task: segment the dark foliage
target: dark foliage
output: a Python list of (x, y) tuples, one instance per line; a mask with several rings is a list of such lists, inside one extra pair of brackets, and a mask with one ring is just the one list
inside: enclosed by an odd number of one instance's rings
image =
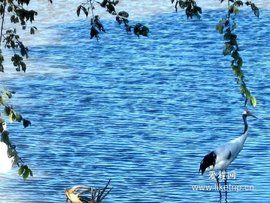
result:
[[(216, 27), (217, 31), (221, 34), (223, 34), (224, 41), (224, 47), (223, 52), (224, 56), (230, 55), (232, 59), (231, 62), (231, 67), (236, 77), (237, 84), (239, 84), (241, 93), (245, 99), (245, 104), (246, 106), (248, 101), (249, 101), (251, 105), (255, 107), (257, 102), (256, 103), (256, 99), (251, 93), (247, 86), (245, 79), (244, 73), (242, 69), (243, 65), (243, 60), (240, 54), (240, 51), (235, 30), (237, 26), (235, 19), (235, 16), (231, 16), (239, 13), (239, 7), (243, 6), (244, 5), (243, 1), (239, 0), (229, 0), (228, 3), (228, 12), (226, 18), (221, 19), (217, 25)], [(246, 5), (253, 7), (255, 15), (258, 16), (259, 11), (257, 11), (258, 8), (249, 1), (250, 2), (246, 2)], [(223, 0), (221, 0), (222, 4)]]
[(14, 92), (6, 90), (1, 92), (0, 99), (0, 104), (3, 108), (3, 117), (0, 118), (1, 132), (1, 142), (3, 142), (7, 145), (8, 149), (7, 154), (8, 152), (8, 156), (13, 158), (15, 164), (19, 167), (18, 172), (19, 175), (23, 177), (23, 179), (27, 179), (29, 176), (33, 176), (33, 174), (31, 170), (28, 166), (24, 164), (23, 160), (20, 158), (16, 149), (16, 146), (11, 143), (9, 132), (7, 131), (3, 128), (3, 124), (5, 123), (4, 117), (8, 118), (10, 122), (18, 122), (23, 124), (24, 128), (25, 128), (31, 125), (31, 122), (23, 117), (20, 113), (16, 112), (13, 106), (9, 105), (8, 102), (13, 96)]
[(124, 25), (125, 30), (128, 32), (132, 32), (132, 28), (133, 29), (133, 33), (139, 37), (140, 35), (143, 36), (148, 36), (149, 32), (149, 28), (140, 24), (137, 24), (133, 26), (129, 24), (130, 22), (128, 18), (129, 18), (129, 16), (128, 12), (124, 11), (117, 12), (116, 9), (117, 4), (118, 5), (119, 1), (117, 0), (103, 0), (102, 2), (98, 2), (91, 0), (86, 1), (88, 2), (83, 3), (77, 7), (77, 16), (79, 16), (81, 12), (82, 9), (86, 17), (88, 16), (88, 11), (91, 11), (92, 14), (90, 32), (90, 39), (95, 38), (99, 41), (99, 35), (101, 32), (105, 32), (105, 29), (103, 25), (100, 20), (100, 16), (94, 15), (94, 10), (95, 8), (94, 3), (95, 3), (99, 4), (101, 8), (105, 8), (108, 13), (114, 16), (116, 16), (115, 18), (119, 25)]
[(139, 37), (140, 35), (145, 36), (147, 37), (149, 32), (149, 31), (148, 27), (145, 26), (139, 23), (135, 25), (134, 28), (134, 34), (138, 36)]
[(255, 16), (259, 17), (260, 16), (260, 12), (258, 8), (255, 4), (250, 1), (247, 1), (246, 4), (248, 6), (250, 6), (253, 11)]
[(197, 6), (196, 1), (194, 0), (171, 0), (171, 3), (174, 4), (176, 12), (178, 11), (178, 8), (184, 9), (186, 13), (187, 18), (191, 18), (196, 17), (200, 19), (201, 17), (202, 11), (201, 7)]
[[(0, 39), (0, 46), (3, 42), (5, 48), (12, 49), (14, 53), (13, 57), (11, 57), (11, 62), (15, 67), (17, 71), (26, 71), (26, 65), (24, 61), (25, 58), (28, 58), (28, 49), (20, 39), (19, 35), (17, 33), (17, 26), (13, 29), (8, 29), (4, 31), (4, 21), (7, 17), (7, 13), (10, 18), (10, 22), (14, 24), (20, 23), (22, 29), (25, 30), (27, 27), (28, 22), (31, 23), (35, 20), (35, 16), (37, 15), (37, 12), (33, 10), (28, 10), (23, 7), (29, 4), (31, 0), (15, 0), (13, 1), (0, 1), (0, 14), (2, 17), (2, 21)], [(4, 68), (3, 64), (4, 58), (0, 50), (0, 71), (4, 73)], [(34, 34), (37, 29), (34, 25), (29, 27), (30, 34)]]

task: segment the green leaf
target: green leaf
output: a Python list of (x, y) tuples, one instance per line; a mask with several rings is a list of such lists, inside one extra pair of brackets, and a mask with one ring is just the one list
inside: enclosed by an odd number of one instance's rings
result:
[(31, 125), (31, 122), (29, 120), (23, 119), (21, 120), (23, 120), (23, 124), (24, 128), (25, 128)]
[(237, 6), (233, 6), (233, 13), (235, 14), (239, 14), (240, 11), (239, 10)]
[(251, 1), (247, 1), (245, 4), (248, 6), (252, 5), (251, 4)]
[(105, 8), (106, 4), (107, 6), (108, 0), (104, 0), (100, 3), (101, 2), (97, 2), (99, 3), (101, 7)]
[(33, 172), (31, 170), (27, 165), (21, 165), (18, 171), (18, 174), (23, 177), (24, 181), (25, 180), (30, 176), (33, 176)]
[(259, 8), (254, 5), (256, 4), (252, 4), (251, 7), (253, 11), (255, 16), (258, 17), (259, 17), (260, 13), (259, 9), (257, 9)]
[(78, 17), (80, 15), (80, 11), (82, 7), (81, 5), (79, 7), (78, 5), (76, 12)]
[(251, 96), (250, 99), (250, 104), (254, 107), (256, 107), (257, 103), (256, 98), (253, 96)]
[(237, 61), (237, 65), (240, 69), (243, 65), (243, 59), (239, 56), (238, 60)]
[(26, 64), (23, 62), (20, 63), (20, 64), (23, 71), (26, 72)]
[(124, 18), (128, 18), (129, 16), (129, 14), (125, 11), (121, 11), (117, 14), (120, 16)]
[(149, 32), (149, 28), (146, 26), (142, 26), (141, 31), (141, 33), (139, 33), (143, 36), (146, 36), (147, 37)]
[(224, 40), (230, 40), (231, 38), (231, 33), (228, 33), (228, 32), (224, 34)]
[(245, 84), (241, 84), (240, 87), (241, 94), (245, 95), (245, 94), (247, 90), (247, 88)]
[(230, 40), (230, 44), (234, 46), (238, 46), (236, 45), (238, 44), (236, 38), (232, 38), (231, 36)]
[(216, 26), (216, 30), (221, 34), (223, 34), (223, 33), (225, 26), (224, 22), (225, 22), (223, 19), (221, 20), (220, 21)]
[(233, 49), (233, 47), (230, 43), (226, 42), (224, 47), (223, 54), (225, 56), (230, 54)]
[(195, 6), (194, 5), (194, 9), (200, 14), (202, 14), (202, 10), (201, 7)]
[(7, 10), (8, 12), (12, 12), (13, 10), (12, 6), (8, 6)]
[(16, 114), (12, 109), (9, 115), (9, 119), (11, 123), (12, 122), (16, 121)]
[(236, 59), (236, 60), (240, 58), (240, 56), (238, 52), (238, 50), (237, 52), (236, 50), (232, 52), (231, 56), (235, 59)]
[(8, 91), (5, 91), (5, 93), (10, 100), (12, 97), (12, 92)]
[(28, 57), (28, 49), (29, 48), (25, 47), (21, 42), (19, 46), (20, 46), (20, 49), (21, 55), (26, 57), (27, 59)]
[(148, 27), (143, 25), (139, 23), (137, 23), (134, 27), (133, 31), (135, 32), (133, 33), (139, 37), (139, 35), (141, 35), (147, 37), (149, 32), (149, 28)]
[(4, 110), (4, 114), (7, 116), (9, 116), (11, 112), (11, 107), (7, 106), (5, 106)]
[(247, 86), (244, 93), (244, 94), (247, 99), (250, 99), (251, 98), (251, 94), (249, 90), (248, 91)]
[(18, 175), (21, 176), (22, 176), (25, 170), (25, 166), (24, 165), (20, 166), (20, 167), (18, 171)]
[(241, 79), (242, 77), (242, 73), (241, 69), (237, 66), (232, 66), (232, 68), (234, 72), (235, 76), (238, 76), (236, 77)]
[(116, 14), (114, 5), (112, 3), (108, 3), (110, 4), (107, 4), (107, 10), (109, 13), (114, 15), (115, 14)]
[(91, 38), (96, 37), (97, 41), (99, 38), (99, 31), (94, 27), (96, 26), (92, 26), (90, 32), (90, 38), (93, 39)]
[(23, 118), (19, 113), (15, 113), (16, 119), (16, 121), (20, 122), (24, 119)]
[(4, 131), (2, 132), (1, 141), (3, 142), (9, 146), (10, 144), (9, 134), (8, 131)]
[(243, 1), (239, 0), (238, 0), (234, 2), (234, 5), (239, 7), (242, 6), (243, 6)]
[(83, 6), (81, 6), (81, 8), (85, 14), (87, 18), (88, 15), (88, 12), (86, 8)]
[(30, 34), (33, 34), (31, 35), (35, 34), (35, 32), (37, 29), (38, 28), (34, 26), (30, 28)]
[(179, 2), (179, 6), (183, 9), (187, 7), (188, 5), (189, 4), (185, 1), (181, 0)]
[(22, 175), (24, 180), (25, 180), (29, 177), (30, 173), (29, 169), (27, 168), (29, 167), (27, 167)]

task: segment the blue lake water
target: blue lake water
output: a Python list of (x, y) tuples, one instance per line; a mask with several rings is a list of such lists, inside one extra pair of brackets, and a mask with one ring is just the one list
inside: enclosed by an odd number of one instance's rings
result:
[[(32, 121), (32, 127), (23, 130), (14, 123), (9, 126), (11, 137), (25, 162), (32, 168), (35, 176), (25, 182), (16, 175), (16, 169), (5, 175), (0, 175), (0, 202), (65, 202), (64, 190), (75, 185), (103, 186), (110, 178), (113, 189), (105, 202), (153, 203), (158, 202), (219, 202), (218, 191), (193, 191), (191, 185), (215, 185), (208, 175), (201, 176), (198, 172), (199, 163), (205, 154), (219, 145), (240, 135), (243, 129), (241, 115), (244, 108), (242, 99), (230, 68), (230, 58), (222, 55), (223, 44), (221, 35), (215, 31), (215, 26), (225, 11), (212, 10), (203, 12), (202, 20), (186, 20), (183, 13), (173, 13), (144, 18), (142, 22), (149, 26), (151, 32), (148, 38), (138, 38), (131, 34), (127, 34), (114, 22), (108, 20), (103, 21), (108, 33), (102, 34), (99, 42), (89, 39), (89, 25), (87, 21), (64, 24), (51, 28), (57, 30), (62, 40), (56, 45), (31, 47), (31, 59), (40, 72), (49, 67), (52, 72), (28, 73), (4, 82), (6, 86), (17, 92), (13, 101), (15, 108)], [(259, 119), (249, 120), (250, 130), (244, 149), (229, 168), (237, 173), (236, 180), (228, 180), (231, 185), (252, 185), (255, 189), (251, 191), (229, 192), (227, 202), (270, 202), (270, 125), (270, 81), (269, 77), (270, 39), (270, 12), (263, 9), (260, 20), (253, 16), (251, 12), (245, 11), (238, 17), (239, 25), (238, 31), (240, 47), (244, 62), (244, 68), (248, 85), (258, 100), (258, 106), (251, 110)]]

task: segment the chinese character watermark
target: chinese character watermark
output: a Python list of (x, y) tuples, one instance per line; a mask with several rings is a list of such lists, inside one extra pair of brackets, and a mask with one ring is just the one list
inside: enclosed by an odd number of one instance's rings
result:
[(209, 179), (214, 180), (216, 180), (216, 177), (218, 177), (223, 180), (227, 179), (225, 178), (230, 179), (236, 179), (237, 176), (236, 171), (224, 172), (226, 171), (221, 171), (218, 173), (217, 173), (214, 171), (210, 171), (209, 174)]

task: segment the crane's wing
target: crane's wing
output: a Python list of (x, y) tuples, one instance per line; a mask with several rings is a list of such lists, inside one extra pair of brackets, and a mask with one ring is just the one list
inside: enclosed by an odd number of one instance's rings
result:
[(227, 168), (232, 161), (236, 158), (243, 147), (243, 141), (241, 141), (241, 137), (238, 137), (223, 145), (219, 147), (213, 151), (204, 156), (203, 160), (201, 162), (199, 172), (200, 170), (202, 174), (208, 169), (216, 169), (223, 170)]
[(201, 172), (202, 176), (203, 174), (207, 168), (212, 166), (214, 167), (216, 162), (216, 158), (217, 158), (216, 152), (213, 151), (209, 153), (210, 154), (205, 155), (203, 159), (200, 164), (200, 167), (199, 172)]
[(200, 164), (200, 167), (199, 172), (200, 170), (202, 175), (203, 174), (207, 168), (213, 168), (218, 164), (219, 164), (224, 161), (231, 159), (232, 155), (233, 155), (232, 148), (229, 144), (227, 144), (222, 146), (204, 156), (204, 157)]

